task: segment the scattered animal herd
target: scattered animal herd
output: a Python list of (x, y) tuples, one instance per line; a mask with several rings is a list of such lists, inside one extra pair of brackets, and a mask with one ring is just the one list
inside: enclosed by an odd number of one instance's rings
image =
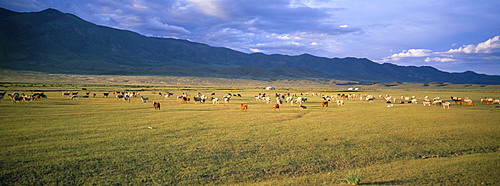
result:
[[(255, 101), (262, 102), (272, 105), (272, 110), (282, 110), (284, 102), (285, 102), (293, 106), (295, 105), (302, 109), (306, 109), (308, 107), (303, 104), (307, 103), (309, 95), (314, 96), (321, 96), (323, 100), (320, 104), (323, 107), (328, 107), (330, 102), (335, 102), (339, 106), (345, 106), (346, 100), (358, 99), (362, 101), (372, 102), (377, 99), (374, 95), (351, 94), (332, 94), (330, 95), (318, 93), (282, 93), (284, 94), (276, 93), (270, 97), (265, 93), (260, 93), (254, 95)], [(457, 97), (451, 96), (449, 101), (445, 101), (440, 97), (435, 97), (431, 99), (427, 96), (426, 96), (420, 100), (415, 97), (417, 96), (408, 96), (394, 97), (390, 95), (379, 95), (378, 98), (383, 100), (388, 103), (387, 107), (394, 107), (394, 104), (418, 104), (420, 101), (424, 107), (437, 106), (442, 106), (443, 109), (449, 109), (452, 101), (457, 105), (474, 106), (474, 102), (469, 97)], [(190, 97), (187, 92), (184, 92), (176, 98), (182, 102), (180, 103), (188, 103), (192, 100), (197, 104), (201, 104), (205, 103), (209, 100), (211, 100), (212, 104), (219, 104), (219, 97), (217, 97), (215, 93), (211, 93), (210, 97), (204, 94), (199, 93), (194, 96)], [(108, 98), (110, 94), (113, 94), (117, 100), (122, 100), (126, 102), (130, 102), (134, 98), (140, 97), (141, 101), (145, 103), (154, 99), (143, 96), (138, 92), (132, 92), (115, 91), (102, 93), (103, 98)], [(13, 103), (20, 103), (43, 99), (47, 99), (47, 95), (43, 93), (35, 93), (31, 95), (15, 92), (8, 95)], [(65, 91), (61, 93), (62, 97), (67, 97), (72, 100), (79, 99), (80, 97), (78, 92)], [(234, 97), (243, 97), (239, 94), (228, 93), (222, 96), (223, 103), (230, 103), (230, 100)], [(500, 99), (488, 98), (486, 97), (480, 100), (484, 104), (500, 104)], [(165, 99), (170, 99), (175, 94), (171, 92), (159, 93), (158, 95)], [(156, 101), (152, 101), (155, 110), (160, 110), (160, 102)], [(241, 111), (248, 111), (248, 105), (240, 103)], [(95, 93), (86, 92), (85, 98), (92, 96), (94, 98), (98, 95)], [(0, 100), (3, 100), (7, 92), (0, 93)]]

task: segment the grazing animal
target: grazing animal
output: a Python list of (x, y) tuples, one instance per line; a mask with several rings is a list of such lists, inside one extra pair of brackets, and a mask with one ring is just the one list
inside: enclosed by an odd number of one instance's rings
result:
[[(32, 95), (33, 100), (43, 99), (41, 98), (46, 99), (47, 99), (47, 96), (43, 93), (36, 93)], [(2, 97), (4, 96), (0, 95), (0, 99), (4, 98)]]
[(414, 98), (412, 99), (411, 100), (412, 105), (413, 104), (417, 104), (418, 102), (418, 100)]
[(464, 98), (463, 101), (467, 106), (474, 106), (474, 102), (469, 98)]
[(472, 101), (464, 101), (464, 103), (468, 106), (474, 106), (474, 102)]
[(195, 104), (197, 102), (204, 103), (206, 101), (206, 97), (203, 95), (200, 97), (194, 96), (193, 99), (195, 100)]
[(280, 107), (283, 103), (282, 99), (279, 98), (281, 97), (276, 97), (276, 103), (280, 105)]
[(224, 96), (224, 101), (225, 103), (229, 103), (230, 99), (230, 96)]
[(241, 107), (242, 111), (247, 111), (248, 109), (248, 105), (240, 104), (240, 109)]
[(141, 96), (142, 103), (143, 101), (144, 103), (148, 101), (149, 99), (149, 97), (145, 97)]
[(460, 105), (462, 105), (463, 98), (450, 96), (451, 99), (453, 99), (451, 100), (455, 102), (455, 104)]
[(344, 101), (342, 100), (338, 100), (337, 103), (338, 106), (345, 106)]
[(266, 104), (270, 104), (271, 102), (271, 97), (265, 97), (266, 103)]
[(430, 108), (431, 102), (428, 100), (424, 100), (423, 103), (424, 108), (427, 104)]
[(62, 95), (62, 97), (67, 96), (71, 95), (70, 94), (70, 91), (66, 91), (68, 92), (63, 92)]
[(13, 103), (21, 102), (25, 101), (24, 97), (19, 95), (18, 93), (13, 93), (15, 94), (8, 94), (8, 95), (11, 99)]
[(323, 107), (328, 107), (328, 103), (330, 103), (326, 100), (324, 101), (322, 101), (321, 104)]
[(481, 99), (481, 103), (482, 102), (486, 104), (494, 104), (494, 99), (492, 98), (483, 98), (485, 99)]
[(78, 99), (79, 98), (78, 94), (74, 94), (69, 98), (73, 100), (75, 99)]
[(2, 102), (5, 95), (7, 93), (5, 92), (1, 93), (0, 94), (0, 100), (2, 100)]
[(182, 96), (181, 98), (180, 96), (181, 102), (182, 103), (186, 103), (190, 101), (190, 98), (188, 98), (184, 96)]
[(442, 102), (443, 109), (445, 109), (447, 107), (449, 110), (450, 106), (450, 102)]
[(132, 98), (132, 97), (129, 96), (129, 95), (125, 95), (127, 96), (123, 97), (123, 100), (126, 102), (130, 103), (130, 102)]
[(164, 98), (167, 99), (168, 99), (175, 94), (173, 93), (168, 92), (164, 94)]
[(109, 95), (109, 92), (105, 92), (107, 93), (103, 93), (103, 98), (106, 97), (106, 99)]
[(159, 102), (153, 102), (153, 107), (154, 105), (155, 110), (160, 110), (160, 106), (161, 106)]
[(432, 103), (433, 105), (438, 106), (442, 105), (443, 101), (441, 100), (434, 100)]
[(276, 109), (280, 110), (280, 104), (274, 104), (273, 106), (273, 110), (277, 110)]
[(0, 93), (0, 100), (3, 100), (3, 97), (5, 97), (5, 94), (8, 92), (2, 92), (4, 93)]
[(295, 103), (299, 105), (299, 106), (302, 105), (303, 101), (303, 98), (302, 97), (298, 97), (297, 96), (296, 101)]
[(219, 98), (217, 97), (212, 97), (212, 103), (215, 104), (219, 104)]

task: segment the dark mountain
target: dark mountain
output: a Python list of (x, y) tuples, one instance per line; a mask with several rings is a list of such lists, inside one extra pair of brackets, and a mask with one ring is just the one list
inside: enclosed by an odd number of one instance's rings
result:
[(489, 76), (472, 72), (456, 73), (449, 73), (438, 70), (432, 67), (407, 67), (390, 64), (378, 64), (367, 59), (349, 58), (327, 58), (314, 56), (307, 54), (297, 56), (277, 55), (268, 55), (260, 53), (248, 54), (221, 47), (212, 47), (205, 44), (176, 39), (147, 37), (130, 31), (120, 30), (93, 24), (70, 14), (62, 13), (53, 9), (48, 9), (40, 12), (20, 13), (0, 8), (0, 68), (5, 69), (35, 71), (54, 73), (83, 74), (147, 75), (194, 76), (207, 76), (237, 78), (321, 78), (376, 82), (391, 82), (395, 81), (416, 82), (441, 82), (483, 84), (500, 84), (500, 76)]

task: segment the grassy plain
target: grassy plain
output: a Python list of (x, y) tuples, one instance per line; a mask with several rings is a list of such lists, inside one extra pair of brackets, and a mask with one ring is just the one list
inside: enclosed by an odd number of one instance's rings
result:
[[(500, 98), (499, 89), (490, 86), (462, 85), (411, 87), (421, 85), (401, 85), (397, 87), (380, 87), (368, 86), (358, 92), (346, 92), (343, 86), (321, 86), (313, 87), (283, 86), (274, 91), (261, 89), (274, 82), (258, 82), (235, 86), (223, 86), (215, 85), (197, 86), (151, 85), (145, 80), (144, 84), (113, 84), (106, 82), (85, 85), (80, 81), (73, 84), (55, 83), (17, 83), (9, 82), (1, 83), (0, 91), (31, 93), (44, 91), (49, 99), (15, 104), (6, 99), (0, 103), (0, 107), (3, 112), (0, 116), (0, 185), (224, 185), (343, 185), (348, 174), (355, 172), (362, 176), (360, 185), (493, 185), (500, 183), (500, 110), (499, 105), (486, 105), (478, 102), (483, 97)], [(334, 94), (344, 93), (403, 96), (415, 96), (420, 100), (425, 96), (433, 97), (440, 96), (447, 100), (452, 96), (468, 96), (477, 103), (474, 107), (454, 105), (449, 109), (408, 104), (396, 104), (390, 108), (380, 98), (372, 102), (361, 101), (357, 99), (347, 100), (345, 106), (338, 106), (332, 102), (328, 108), (320, 105), (322, 98), (311, 93)], [(273, 111), (271, 105), (254, 100), (254, 95), (265, 92), (268, 96), (277, 93), (308, 93), (307, 110), (285, 103), (280, 111)], [(194, 95), (200, 92), (207, 95), (214, 93), (220, 98), (228, 93), (241, 94), (241, 98), (236, 96), (228, 103), (213, 104), (209, 102), (203, 104), (183, 103), (175, 98), (165, 99), (157, 94), (169, 91), (176, 96), (184, 92)], [(161, 110), (154, 110), (152, 102), (142, 103), (138, 97), (128, 103), (113, 97), (103, 98), (102, 91), (136, 91), (162, 104)], [(62, 91), (98, 93), (96, 97), (82, 98), (74, 100), (61, 96)], [(249, 106), (248, 112), (244, 112), (239, 109), (240, 102)]]

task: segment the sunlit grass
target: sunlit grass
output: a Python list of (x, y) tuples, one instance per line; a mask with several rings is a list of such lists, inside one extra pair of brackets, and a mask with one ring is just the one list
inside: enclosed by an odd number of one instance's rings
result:
[[(500, 142), (499, 111), (495, 106), (478, 104), (474, 107), (452, 105), (451, 109), (407, 104), (396, 105), (389, 109), (383, 101), (368, 102), (356, 100), (346, 100), (346, 106), (341, 107), (331, 104), (329, 108), (320, 106), (322, 99), (318, 96), (309, 96), (308, 108), (304, 110), (284, 104), (281, 111), (273, 111), (271, 105), (255, 101), (253, 95), (266, 91), (257, 89), (222, 90), (205, 88), (189, 89), (190, 94), (215, 92), (220, 97), (230, 91), (243, 94), (243, 98), (235, 97), (227, 104), (210, 104), (182, 103), (175, 98), (165, 99), (157, 94), (158, 90), (143, 90), (142, 94), (162, 103), (162, 110), (154, 110), (151, 102), (143, 103), (137, 98), (128, 103), (113, 97), (81, 98), (75, 101), (61, 96), (60, 92), (47, 92), (49, 99), (29, 103), (15, 104), (8, 101), (0, 102), (0, 108), (4, 111), (0, 119), (0, 183), (5, 184), (37, 185), (48, 184), (79, 185), (149, 184), (172, 185), (235, 185), (248, 184), (293, 185), (344, 184), (347, 174), (358, 169), (363, 177), (359, 184), (406, 185), (452, 185), (498, 183), (498, 150)], [(417, 91), (404, 92), (380, 90), (362, 93), (377, 95), (383, 94), (449, 97), (449, 93)], [(461, 92), (477, 100), (485, 96), (495, 97), (495, 93), (471, 92)], [(239, 103), (249, 104), (248, 112), (241, 112)], [(88, 91), (102, 92), (102, 88)], [(332, 95), (340, 92), (324, 92)], [(182, 92), (176, 90), (175, 96)]]

